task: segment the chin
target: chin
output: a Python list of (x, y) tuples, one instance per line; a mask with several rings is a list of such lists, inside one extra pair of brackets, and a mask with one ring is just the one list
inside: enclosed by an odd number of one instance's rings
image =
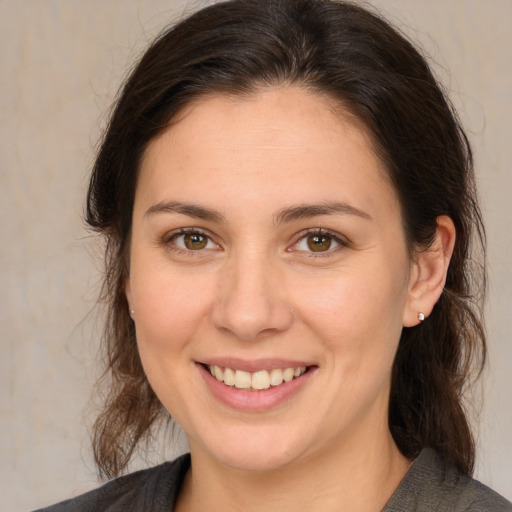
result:
[[(292, 439), (292, 436), (277, 435), (272, 433), (270, 428), (267, 433), (263, 427), (257, 430), (249, 429), (253, 432), (241, 432), (218, 439), (207, 441), (206, 450), (222, 464), (235, 470), (244, 471), (266, 472), (278, 470), (293, 463), (306, 451), (306, 447)], [(190, 447), (193, 449), (193, 442)]]
[(235, 453), (231, 452), (223, 452), (218, 454), (218, 460), (224, 465), (238, 471), (259, 472), (270, 472), (282, 469), (295, 461), (297, 457), (289, 453), (276, 453), (271, 449), (260, 449), (262, 448), (248, 451), (244, 450)]

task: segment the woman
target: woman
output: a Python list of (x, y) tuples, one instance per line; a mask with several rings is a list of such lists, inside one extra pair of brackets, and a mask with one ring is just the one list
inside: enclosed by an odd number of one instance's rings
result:
[(355, 5), (321, 0), (233, 1), (209, 6), (164, 33), (147, 51), (123, 88), (98, 154), (88, 193), (87, 222), (107, 238), (105, 296), (110, 307), (105, 339), (111, 383), (105, 408), (95, 424), (94, 449), (100, 473), (111, 478), (123, 473), (136, 447), (159, 421), (174, 418), (188, 435), (191, 453), (171, 463), (120, 478), (93, 492), (46, 510), (263, 510), (474, 510), (512, 510), (510, 503), (471, 478), (475, 447), (460, 399), (474, 368), (479, 369), (486, 353), (479, 307), (484, 281), (483, 273), (469, 265), (474, 252), (483, 247), (483, 229), (475, 196), (470, 147), (455, 115), (420, 54), (384, 21)]

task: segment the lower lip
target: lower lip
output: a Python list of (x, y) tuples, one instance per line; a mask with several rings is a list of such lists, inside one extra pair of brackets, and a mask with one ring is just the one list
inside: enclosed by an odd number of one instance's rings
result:
[(309, 368), (307, 372), (289, 382), (284, 382), (280, 385), (265, 390), (251, 391), (243, 390), (228, 386), (214, 378), (210, 373), (203, 365), (196, 363), (197, 366), (208, 388), (215, 398), (232, 408), (245, 411), (258, 412), (269, 410), (283, 404), (289, 400), (301, 390), (309, 380), (316, 368)]

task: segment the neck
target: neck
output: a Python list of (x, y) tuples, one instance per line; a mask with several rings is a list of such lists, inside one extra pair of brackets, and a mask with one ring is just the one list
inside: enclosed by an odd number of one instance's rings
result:
[(356, 442), (347, 443), (343, 446), (333, 446), (329, 453), (312, 455), (273, 471), (259, 472), (234, 469), (226, 466), (191, 446), (192, 467), (185, 479), (176, 508), (177, 512), (195, 512), (209, 509), (251, 512), (267, 512), (269, 508), (291, 512), (327, 512), (343, 510), (347, 512), (378, 512), (383, 508), (399, 484), (410, 465), (410, 461), (400, 454), (388, 431), (385, 431), (385, 442), (378, 434), (369, 443), (366, 437), (364, 446)]

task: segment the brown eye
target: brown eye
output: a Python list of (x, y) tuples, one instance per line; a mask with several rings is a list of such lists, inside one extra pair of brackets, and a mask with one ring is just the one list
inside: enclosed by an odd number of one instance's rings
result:
[(320, 252), (327, 251), (331, 248), (332, 242), (332, 237), (325, 235), (311, 235), (307, 237), (307, 244), (309, 249), (314, 252)]
[(165, 244), (170, 248), (173, 248), (190, 253), (195, 252), (214, 250), (219, 250), (220, 248), (217, 244), (213, 242), (209, 235), (199, 230), (191, 229), (186, 231), (180, 230), (182, 232), (172, 233), (164, 239)]
[(309, 253), (309, 256), (313, 256), (312, 252), (319, 256), (328, 256), (336, 254), (342, 249), (349, 246), (349, 245), (342, 236), (336, 233), (321, 229), (317, 229), (313, 230), (309, 230), (295, 243), (287, 250), (292, 251), (296, 251), (300, 253)]
[(203, 249), (207, 246), (208, 242), (208, 237), (199, 233), (192, 233), (183, 235), (183, 241), (186, 248), (190, 250), (199, 250)]

